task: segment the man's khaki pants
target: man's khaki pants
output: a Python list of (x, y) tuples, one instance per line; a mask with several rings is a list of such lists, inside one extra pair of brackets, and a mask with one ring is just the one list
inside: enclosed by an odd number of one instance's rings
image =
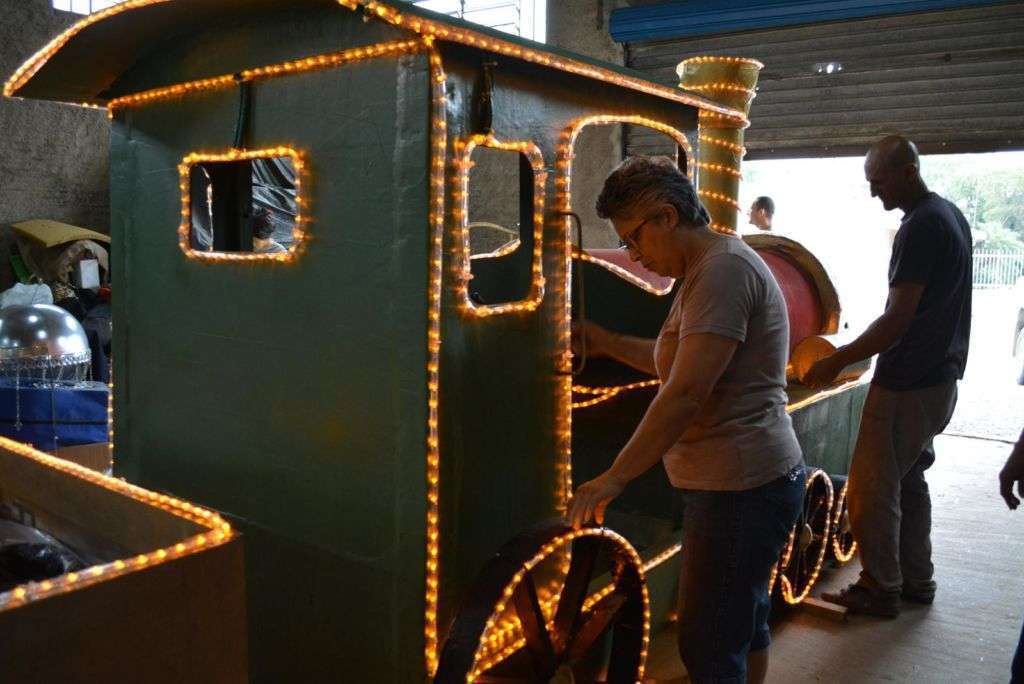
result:
[(849, 508), (852, 531), (860, 550), (862, 570), (860, 583), (882, 591), (904, 591), (928, 594), (934, 592), (933, 567), (931, 560), (931, 499), (924, 473), (934, 462), (933, 438), (945, 428), (951, 418), (957, 399), (956, 381), (949, 382), (919, 390), (893, 391), (871, 384), (864, 408), (849, 479)]

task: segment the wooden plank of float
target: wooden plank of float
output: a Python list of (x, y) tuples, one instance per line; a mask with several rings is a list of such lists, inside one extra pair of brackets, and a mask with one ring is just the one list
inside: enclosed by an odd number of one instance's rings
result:
[(816, 616), (838, 622), (845, 622), (848, 614), (848, 608), (843, 606), (822, 600), (812, 596), (807, 596), (799, 605), (808, 612)]
[[(163, 562), (155, 562), (113, 576), (0, 610), (0, 680), (21, 682), (99, 681), (194, 682), (243, 682), (247, 680), (246, 608), (242, 541), (236, 537)], [(107, 562), (171, 546), (210, 529), (110, 487), (0, 447), (0, 504), (16, 504), (28, 522), (66, 542), (92, 562)]]
[(241, 539), (234, 539), (225, 544), (69, 592), (60, 594), (0, 613), (0, 671), (4, 682), (246, 682), (247, 653), (244, 574)]
[(36, 461), (0, 447), (0, 501), (15, 504), (32, 514), (34, 526), (59, 538), (74, 548), (92, 556), (124, 557), (174, 545), (183, 539), (207, 531), (202, 526), (97, 484), (68, 475)]

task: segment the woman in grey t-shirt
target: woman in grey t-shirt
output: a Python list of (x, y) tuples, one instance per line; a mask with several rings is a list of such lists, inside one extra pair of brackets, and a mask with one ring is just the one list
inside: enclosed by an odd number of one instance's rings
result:
[(661, 388), (629, 441), (606, 472), (577, 488), (567, 514), (574, 527), (603, 517), (604, 509), (630, 481), (661, 460), (673, 485), (682, 490), (685, 504), (680, 592), (679, 650), (692, 682), (762, 681), (767, 668), (769, 576), (799, 512), (805, 490), (802, 456), (786, 410), (785, 369), (788, 353), (788, 319), (782, 293), (764, 262), (739, 239), (711, 231), (708, 217), (687, 177), (667, 158), (630, 157), (609, 175), (597, 203), (597, 214), (610, 220), (632, 258), (658, 274), (684, 280), (657, 340), (619, 335), (587, 322), (577, 333), (586, 336), (589, 355), (608, 356), (661, 379)]

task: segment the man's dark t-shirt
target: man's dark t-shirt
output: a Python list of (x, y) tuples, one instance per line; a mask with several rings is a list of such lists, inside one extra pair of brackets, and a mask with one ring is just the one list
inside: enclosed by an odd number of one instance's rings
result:
[(895, 237), (889, 269), (889, 287), (906, 282), (925, 286), (909, 329), (897, 344), (879, 355), (873, 382), (888, 389), (901, 391), (925, 388), (963, 377), (968, 351), (971, 316), (972, 265), (972, 240), (969, 225), (957, 206), (930, 191), (906, 214)]

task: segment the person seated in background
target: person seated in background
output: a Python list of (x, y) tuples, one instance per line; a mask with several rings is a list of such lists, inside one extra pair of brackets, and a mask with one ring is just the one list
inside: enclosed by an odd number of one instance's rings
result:
[(272, 238), (274, 227), (270, 209), (265, 208), (258, 211), (253, 218), (253, 252), (261, 254), (272, 254), (286, 252), (287, 248)]
[(769, 196), (760, 196), (754, 200), (748, 211), (748, 223), (754, 226), (759, 230), (765, 232), (772, 232), (772, 221), (775, 209), (774, 201)]

